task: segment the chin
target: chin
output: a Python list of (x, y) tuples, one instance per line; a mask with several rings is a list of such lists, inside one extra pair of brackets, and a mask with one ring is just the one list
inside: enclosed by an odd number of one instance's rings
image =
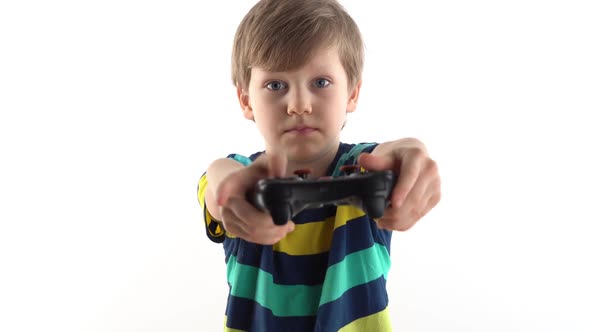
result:
[(287, 155), (289, 161), (300, 163), (312, 162), (322, 158), (331, 151), (331, 147), (325, 143), (321, 144), (315, 143), (307, 143), (303, 144), (293, 145), (284, 148)]

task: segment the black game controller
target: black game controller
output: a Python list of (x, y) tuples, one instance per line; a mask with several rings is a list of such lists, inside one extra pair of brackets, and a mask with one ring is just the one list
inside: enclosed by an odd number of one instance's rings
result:
[(299, 170), (294, 172), (295, 176), (283, 178), (272, 178), (259, 180), (252, 191), (247, 192), (247, 199), (260, 210), (267, 211), (272, 217), (275, 224), (282, 225), (302, 211), (311, 208), (318, 208), (327, 204), (342, 205), (354, 205), (364, 210), (370, 218), (382, 217), (385, 209), (390, 203), (391, 193), (396, 180), (395, 174), (391, 171), (382, 171), (360, 172), (358, 166), (344, 166), (340, 169), (347, 175), (339, 177), (322, 177), (315, 179), (308, 179), (309, 170)]

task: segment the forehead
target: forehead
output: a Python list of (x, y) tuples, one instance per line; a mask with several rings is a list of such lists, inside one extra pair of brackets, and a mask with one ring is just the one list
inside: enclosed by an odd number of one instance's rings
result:
[(256, 75), (272, 73), (293, 73), (302, 71), (317, 72), (327, 74), (336, 75), (340, 74), (345, 75), (344, 67), (341, 62), (338, 50), (335, 46), (328, 48), (321, 48), (313, 52), (310, 56), (307, 62), (300, 67), (286, 72), (273, 72), (260, 67), (252, 67), (252, 76)]

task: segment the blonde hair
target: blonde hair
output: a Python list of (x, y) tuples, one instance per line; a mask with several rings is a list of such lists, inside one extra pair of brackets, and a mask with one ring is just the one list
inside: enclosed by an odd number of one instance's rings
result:
[(235, 34), (232, 56), (232, 80), (234, 85), (246, 89), (250, 81), (252, 67), (259, 67), (265, 70), (279, 72), (297, 69), (306, 63), (313, 52), (321, 47), (337, 46), (341, 63), (347, 74), (349, 88), (353, 87), (361, 78), (363, 63), (363, 41), (357, 25), (342, 6), (335, 0), (260, 0), (244, 17)]

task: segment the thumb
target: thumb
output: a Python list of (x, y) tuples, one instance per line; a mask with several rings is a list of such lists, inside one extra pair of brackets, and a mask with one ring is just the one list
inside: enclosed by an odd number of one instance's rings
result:
[(234, 174), (229, 174), (225, 179), (220, 182), (218, 186), (216, 195), (217, 199), (217, 204), (220, 206), (224, 206), (231, 195), (236, 192), (236, 191), (239, 186), (238, 182), (236, 180), (237, 176)]
[(283, 177), (286, 175), (287, 165), (287, 157), (285, 153), (281, 152), (274, 152), (267, 155), (268, 175), (270, 177)]
[(229, 174), (218, 185), (216, 194), (218, 206), (224, 206), (230, 197), (236, 196), (240, 197), (244, 195), (247, 189), (253, 187), (254, 185), (259, 179), (264, 177), (264, 170), (257, 168), (245, 168)]

